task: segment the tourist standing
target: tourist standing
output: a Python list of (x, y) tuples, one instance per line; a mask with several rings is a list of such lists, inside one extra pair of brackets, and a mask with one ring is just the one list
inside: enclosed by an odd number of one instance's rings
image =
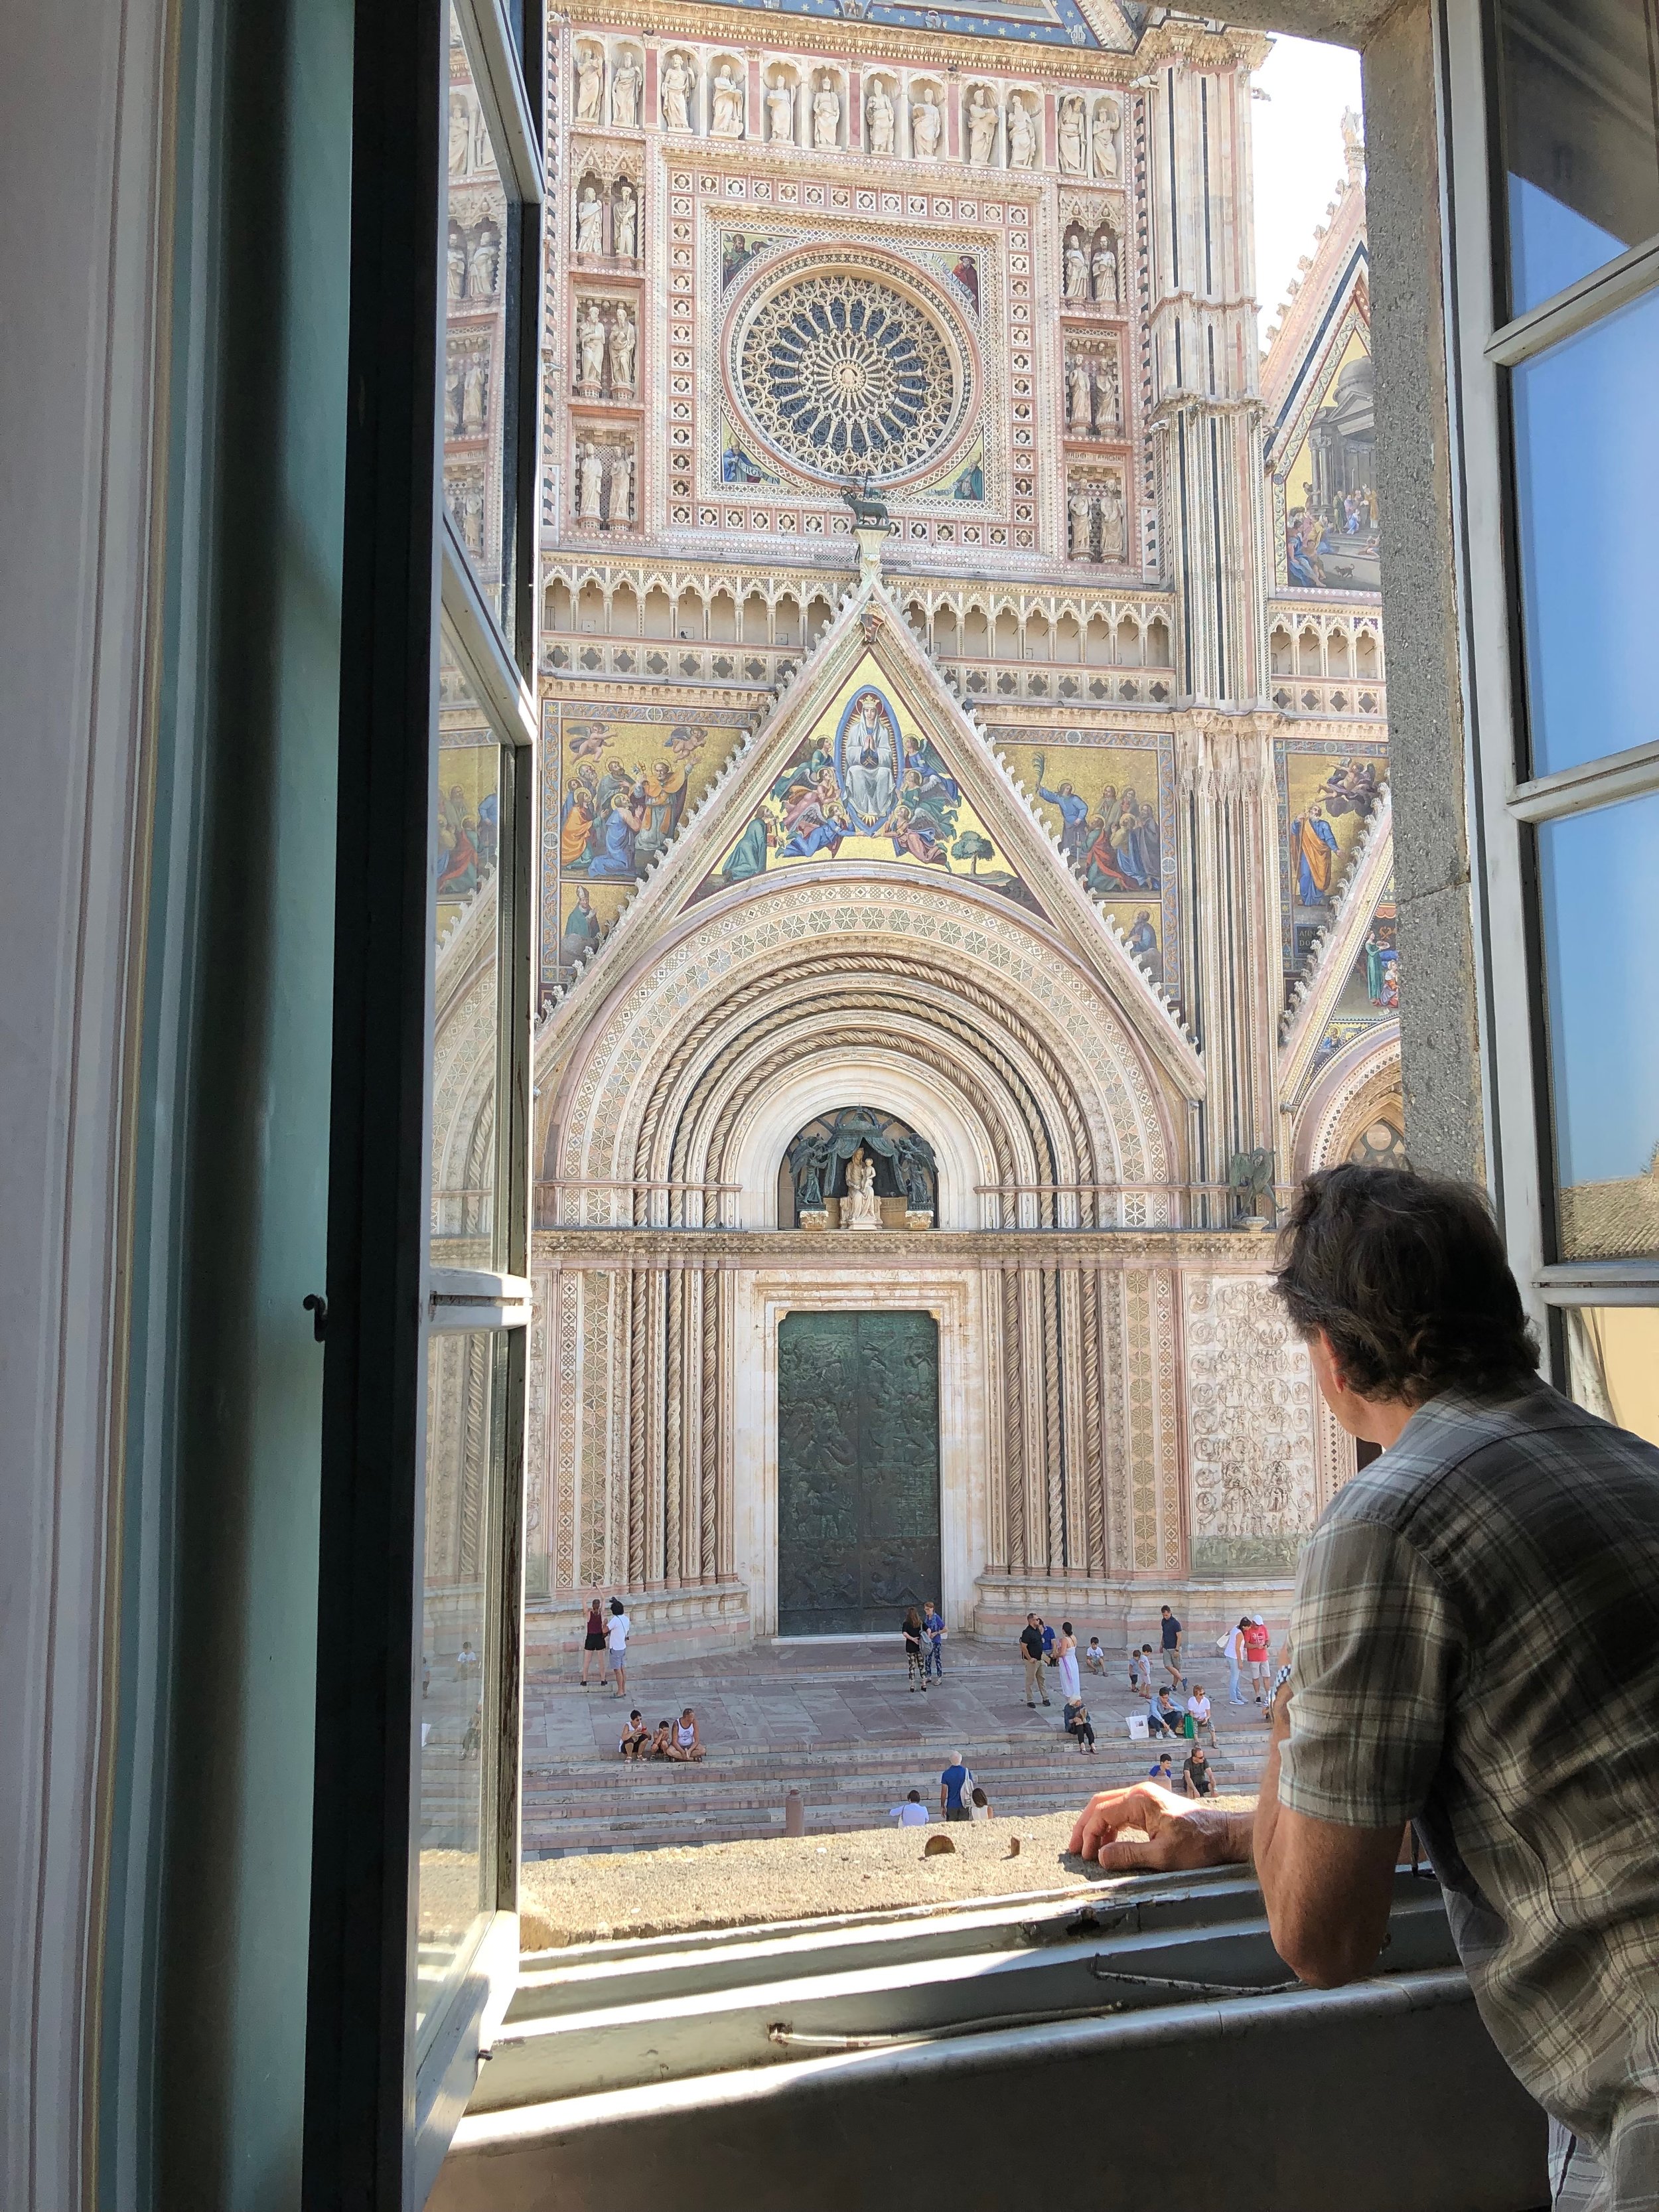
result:
[(943, 1818), (947, 1822), (963, 1822), (970, 1820), (969, 1801), (972, 1786), (971, 1775), (959, 1750), (953, 1753), (951, 1763), (942, 1772), (940, 1778), (940, 1798)]
[(1230, 1703), (1242, 1706), (1247, 1702), (1243, 1687), (1243, 1674), (1245, 1664), (1245, 1636), (1251, 1625), (1249, 1615), (1241, 1616), (1237, 1624), (1222, 1640), (1220, 1647), (1226, 1657), (1230, 1674)]
[(1257, 1615), (1251, 1619), (1243, 1632), (1244, 1655), (1250, 1668), (1255, 1703), (1263, 1705), (1268, 1694), (1268, 1679), (1270, 1668), (1270, 1638), (1262, 1616)]
[(919, 1687), (925, 1695), (928, 1687), (925, 1651), (926, 1638), (921, 1615), (915, 1607), (911, 1607), (901, 1624), (906, 1656), (908, 1688), (913, 1692)]
[(1161, 1607), (1161, 1625), (1162, 1664), (1169, 1674), (1172, 1689), (1182, 1686), (1184, 1680), (1182, 1665), (1182, 1625), (1167, 1604)]
[(927, 1640), (924, 1655), (926, 1673), (935, 1681), (942, 1681), (942, 1645), (945, 1634), (945, 1625), (933, 1601), (928, 1600), (923, 1608), (922, 1623)]
[(619, 1597), (613, 1596), (611, 1601), (606, 1634), (611, 1671), (614, 1680), (616, 1697), (621, 1698), (625, 1694), (626, 1684), (625, 1653), (632, 1624)]
[(1068, 1702), (1080, 1701), (1081, 1692), (1076, 1642), (1071, 1623), (1064, 1620), (1055, 1654), (1060, 1687), (1064, 1699)]
[(591, 1595), (586, 1620), (580, 1680), (584, 1688), (589, 1685), (589, 1671), (597, 1654), (601, 1686), (607, 1681), (607, 1646), (599, 1593), (596, 1591)]
[(1029, 1613), (1025, 1627), (1017, 1639), (1024, 1657), (1026, 1701), (1029, 1708), (1035, 1706), (1034, 1689), (1041, 1692), (1042, 1703), (1047, 1706), (1051, 1704), (1043, 1674), (1044, 1648), (1042, 1627), (1035, 1613)]

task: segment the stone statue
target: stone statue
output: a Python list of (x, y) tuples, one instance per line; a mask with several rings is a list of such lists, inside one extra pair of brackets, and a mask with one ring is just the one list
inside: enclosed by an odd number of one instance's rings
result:
[(792, 83), (780, 76), (769, 87), (766, 97), (769, 142), (775, 143), (793, 143), (794, 137), (794, 88)]
[(483, 551), (483, 489), (481, 482), (474, 480), (464, 486), (461, 493), (459, 519), (464, 545), (477, 557), (482, 557)]
[(695, 81), (684, 56), (675, 51), (667, 57), (662, 74), (660, 96), (664, 124), (668, 130), (683, 131), (690, 129), (689, 101)]
[(464, 175), (471, 167), (471, 119), (469, 101), (465, 92), (453, 92), (450, 98), (448, 144), (448, 173), (452, 178)]
[(1089, 274), (1088, 258), (1079, 240), (1073, 236), (1066, 240), (1064, 253), (1064, 298), (1068, 301), (1083, 301), (1088, 298)]
[(1127, 554), (1126, 513), (1120, 480), (1116, 476), (1108, 476), (1100, 488), (1100, 558), (1103, 561), (1125, 562)]
[(1097, 302), (1116, 305), (1118, 301), (1117, 259), (1109, 239), (1103, 235), (1094, 251), (1091, 261), (1093, 298)]
[(465, 403), (465, 358), (459, 355), (452, 354), (447, 363), (446, 392), (448, 435), (458, 436), (463, 434)]
[(638, 125), (640, 94), (642, 88), (642, 73), (630, 56), (624, 54), (613, 76), (610, 119), (614, 126), (633, 129)]
[(614, 392), (630, 392), (634, 389), (637, 330), (625, 305), (618, 307), (611, 328), (608, 347), (611, 386)]
[(621, 448), (617, 451), (612, 463), (609, 520), (613, 526), (631, 520), (633, 514), (633, 488), (634, 459), (631, 448)]
[(471, 289), (474, 296), (489, 297), (495, 294), (496, 288), (499, 246), (499, 238), (493, 230), (486, 228), (481, 232), (472, 249), (471, 272)]
[(1082, 176), (1087, 173), (1088, 154), (1085, 111), (1083, 100), (1076, 96), (1069, 96), (1060, 102), (1058, 122), (1058, 149), (1060, 167), (1063, 173)]
[(604, 81), (604, 62), (602, 52), (589, 45), (579, 52), (576, 59), (577, 78), (577, 100), (574, 119), (575, 123), (598, 125), (601, 119), (601, 106)]
[(895, 111), (892, 100), (883, 82), (878, 79), (872, 82), (866, 101), (866, 118), (868, 135), (868, 150), (875, 155), (890, 155), (895, 149)]
[(606, 336), (605, 326), (597, 301), (589, 299), (577, 320), (576, 328), (580, 362), (579, 385), (583, 389), (597, 392), (600, 386)]
[(1122, 412), (1120, 376), (1116, 361), (1109, 358), (1097, 364), (1094, 377), (1095, 418), (1097, 428), (1121, 428)]
[(637, 237), (638, 202), (631, 185), (624, 179), (618, 186), (613, 210), (613, 252), (619, 258), (632, 260), (637, 257)]
[(733, 139), (742, 137), (744, 127), (744, 100), (742, 92), (727, 65), (722, 65), (717, 72), (711, 90), (710, 136)]
[(592, 444), (578, 448), (579, 460), (578, 495), (579, 514), (581, 520), (597, 521), (601, 519), (604, 478), (603, 461), (600, 448)]
[(1103, 179), (1115, 180), (1119, 174), (1118, 132), (1120, 112), (1115, 99), (1107, 95), (1097, 106), (1091, 132), (1093, 160), (1096, 174)]
[(912, 109), (911, 132), (913, 150), (919, 159), (931, 160), (936, 157), (942, 132), (942, 112), (930, 88), (924, 88)]
[(834, 149), (839, 143), (841, 100), (831, 76), (826, 72), (822, 76), (812, 102), (812, 132), (814, 148), (820, 149)]
[(1068, 489), (1067, 502), (1071, 555), (1073, 559), (1086, 560), (1092, 556), (1093, 505), (1086, 483), (1074, 478)]
[(465, 240), (459, 230), (451, 228), (447, 250), (447, 296), (452, 301), (461, 298), (465, 293), (468, 263)]
[(846, 1194), (841, 1204), (841, 1226), (844, 1228), (879, 1228), (883, 1225), (878, 1199), (876, 1194), (874, 1164), (860, 1144), (848, 1164)]
[(579, 255), (602, 255), (604, 249), (604, 204), (596, 186), (591, 182), (583, 187), (578, 207), (576, 250)]
[(486, 418), (488, 404), (488, 362), (485, 356), (475, 354), (469, 358), (464, 374), (463, 428), (468, 435), (482, 435)]
[(1073, 356), (1067, 377), (1068, 421), (1072, 428), (1079, 433), (1088, 433), (1093, 428), (1092, 412), (1092, 386), (1087, 361), (1081, 356)]
[(1007, 116), (1007, 146), (1009, 167), (1018, 169), (1029, 169), (1034, 166), (1037, 149), (1037, 136), (1031, 107), (1018, 93), (1009, 96)]
[(982, 166), (990, 161), (997, 124), (997, 110), (982, 87), (975, 87), (971, 95), (968, 112), (969, 144), (968, 160), (971, 165)]

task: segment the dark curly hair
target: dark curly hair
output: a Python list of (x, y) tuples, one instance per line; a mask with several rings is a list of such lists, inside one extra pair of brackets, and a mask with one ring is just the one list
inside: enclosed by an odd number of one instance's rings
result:
[(1344, 1165), (1307, 1176), (1281, 1232), (1276, 1286), (1297, 1328), (1306, 1337), (1325, 1331), (1348, 1386), (1364, 1397), (1417, 1405), (1454, 1385), (1482, 1395), (1501, 1395), (1533, 1377), (1539, 1356), (1495, 1222), (1482, 1194), (1471, 1185), (1389, 1168)]

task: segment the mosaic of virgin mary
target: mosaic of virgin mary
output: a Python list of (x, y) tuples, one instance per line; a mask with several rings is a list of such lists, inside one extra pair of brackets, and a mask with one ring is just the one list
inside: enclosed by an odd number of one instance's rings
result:
[(855, 694), (843, 714), (836, 738), (835, 761), (838, 787), (856, 832), (877, 834), (891, 817), (898, 797), (903, 754), (896, 718), (881, 692), (867, 687)]

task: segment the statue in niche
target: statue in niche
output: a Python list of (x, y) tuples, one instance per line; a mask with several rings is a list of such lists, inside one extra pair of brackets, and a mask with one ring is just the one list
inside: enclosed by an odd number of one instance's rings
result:
[(998, 119), (996, 108), (983, 87), (975, 87), (971, 94), (968, 112), (969, 145), (968, 159), (970, 165), (983, 166), (990, 161)]
[(860, 1144), (848, 1164), (846, 1194), (841, 1204), (841, 1226), (844, 1228), (879, 1228), (883, 1225), (878, 1199), (876, 1194), (874, 1164)]
[(620, 305), (611, 327), (608, 346), (611, 386), (614, 392), (631, 392), (634, 388), (637, 330), (625, 305)]
[(487, 356), (474, 354), (467, 362), (464, 377), (463, 426), (465, 434), (474, 436), (483, 434), (487, 413), (489, 368)]
[(468, 264), (465, 240), (458, 229), (451, 228), (447, 249), (447, 296), (452, 302), (465, 295)]
[(872, 82), (866, 101), (867, 143), (869, 151), (875, 155), (890, 155), (894, 152), (896, 113), (891, 96), (880, 79)]
[(1097, 428), (1121, 428), (1122, 416), (1120, 374), (1115, 360), (1109, 357), (1097, 364), (1094, 376), (1095, 417)]
[(1091, 558), (1094, 508), (1086, 483), (1080, 479), (1073, 479), (1069, 486), (1067, 499), (1070, 550), (1073, 558), (1081, 560)]
[(499, 241), (495, 233), (486, 227), (480, 234), (472, 249), (471, 272), (471, 290), (474, 296), (491, 297), (496, 290)]
[(583, 188), (578, 207), (576, 250), (579, 255), (601, 256), (604, 250), (604, 204), (596, 185), (590, 181)]
[(1099, 102), (1096, 109), (1091, 134), (1095, 173), (1103, 179), (1115, 180), (1119, 173), (1118, 134), (1120, 115), (1116, 100), (1109, 96)]
[(578, 512), (580, 520), (601, 520), (604, 483), (604, 468), (600, 447), (590, 444), (577, 448), (578, 467)]
[(690, 128), (689, 102), (695, 80), (684, 56), (676, 51), (668, 56), (662, 73), (660, 98), (664, 122), (668, 130), (684, 131)]
[(456, 505), (459, 509), (458, 517), (464, 544), (475, 557), (482, 558), (483, 551), (483, 488), (481, 481), (473, 479), (459, 487)]
[(597, 301), (591, 299), (586, 302), (576, 325), (580, 368), (579, 387), (596, 393), (600, 388), (606, 336), (605, 326)]
[(1094, 301), (1099, 303), (1115, 305), (1118, 301), (1117, 258), (1108, 235), (1103, 234), (1093, 252), (1091, 264)]
[(577, 99), (574, 120), (578, 124), (598, 125), (601, 119), (601, 106), (604, 81), (604, 63), (602, 52), (590, 45), (577, 54)]
[(617, 449), (612, 461), (609, 519), (613, 526), (631, 520), (633, 514), (633, 495), (634, 459), (631, 447)]
[(937, 155), (942, 133), (943, 115), (931, 88), (923, 88), (912, 108), (911, 130), (913, 151), (919, 159), (931, 160)]
[(610, 118), (613, 126), (631, 129), (638, 125), (640, 96), (642, 87), (642, 73), (630, 55), (623, 54), (613, 76)]
[(1084, 301), (1087, 299), (1089, 289), (1089, 264), (1088, 258), (1079, 239), (1073, 234), (1066, 240), (1064, 252), (1064, 271), (1063, 295), (1066, 301)]
[(453, 178), (465, 174), (471, 166), (471, 120), (469, 100), (465, 92), (453, 92), (450, 99), (447, 161), (449, 175)]
[(613, 251), (617, 257), (630, 260), (636, 258), (637, 240), (638, 203), (631, 185), (624, 180), (618, 185), (613, 213)]
[(1011, 168), (1029, 169), (1034, 166), (1037, 149), (1037, 135), (1031, 106), (1018, 94), (1012, 94), (1009, 98), (1007, 118), (1008, 162)]
[(1099, 500), (1100, 522), (1100, 558), (1103, 561), (1124, 562), (1127, 555), (1126, 510), (1119, 477), (1109, 475), (1101, 484)]
[(775, 77), (767, 92), (766, 98), (769, 142), (775, 143), (793, 143), (794, 137), (794, 86), (781, 74)]
[(1060, 167), (1063, 173), (1073, 175), (1086, 175), (1088, 158), (1085, 111), (1083, 100), (1078, 96), (1069, 96), (1061, 101), (1058, 120), (1058, 149)]
[(446, 393), (447, 435), (455, 436), (462, 435), (465, 401), (465, 360), (459, 354), (451, 353), (447, 364)]
[(723, 64), (717, 72), (711, 90), (711, 109), (710, 134), (714, 137), (735, 139), (742, 137), (744, 126), (743, 94), (729, 67)]
[(1068, 422), (1073, 430), (1084, 434), (1092, 430), (1092, 386), (1087, 361), (1080, 355), (1073, 356), (1067, 378)]
[(834, 149), (839, 143), (841, 100), (831, 76), (826, 72), (822, 76), (812, 102), (812, 130), (814, 148), (823, 150)]

